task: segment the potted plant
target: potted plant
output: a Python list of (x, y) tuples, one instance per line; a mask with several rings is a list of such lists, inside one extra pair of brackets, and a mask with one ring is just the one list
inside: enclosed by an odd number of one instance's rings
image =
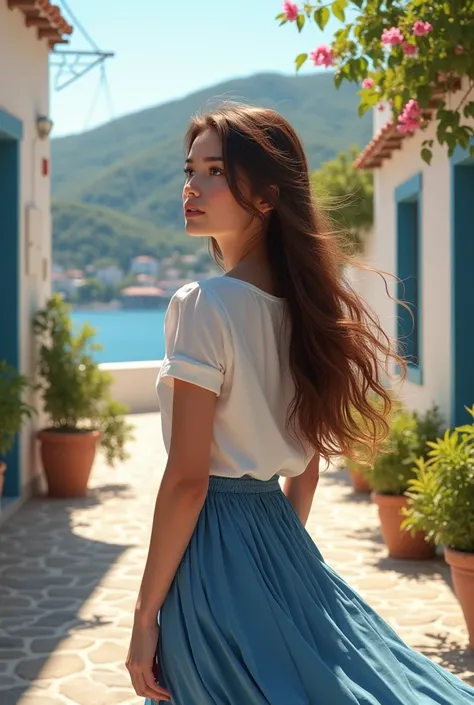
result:
[(350, 476), (352, 483), (355, 493), (370, 494), (372, 489), (368, 477), (367, 469), (349, 458), (345, 458), (345, 466)]
[(433, 557), (435, 553), (435, 545), (427, 539), (424, 532), (407, 533), (400, 528), (403, 521), (402, 509), (407, 506), (406, 494), (410, 481), (414, 476), (415, 461), (419, 457), (425, 455), (428, 449), (427, 442), (434, 441), (442, 432), (443, 423), (437, 407), (431, 408), (422, 416), (415, 412), (408, 412), (400, 406), (393, 415), (390, 434), (370, 473), (370, 483), (373, 489), (372, 498), (378, 508), (382, 534), (390, 557), (404, 559), (425, 559)]
[[(350, 476), (355, 492), (360, 493), (370, 494), (372, 487), (370, 482), (371, 474), (371, 467), (367, 464), (361, 462), (357, 462), (349, 458), (345, 458), (344, 464)], [(369, 400), (374, 409), (381, 413), (385, 413), (385, 402), (380, 395), (371, 394)], [(390, 421), (391, 416), (399, 406), (399, 402), (394, 398), (392, 398), (392, 407), (389, 416), (387, 420)], [(359, 411), (353, 410), (353, 416), (358, 421), (359, 425), (363, 425), (364, 421)], [(358, 457), (363, 457), (364, 453), (364, 449), (357, 443), (355, 449)], [(368, 425), (367, 420), (364, 425)]]
[(29, 384), (28, 379), (17, 372), (15, 368), (2, 360), (0, 364), (0, 499), (3, 493), (4, 475), (7, 467), (5, 462), (1, 460), (13, 447), (16, 434), (20, 432), (25, 418), (30, 418), (34, 411), (33, 407), (23, 401), (23, 395)]
[(41, 446), (41, 458), (48, 486), (49, 497), (76, 497), (85, 496), (98, 442), (103, 449), (109, 466), (126, 457), (125, 448), (127, 442), (131, 437), (131, 427), (124, 418), (127, 408), (110, 398), (111, 376), (108, 372), (101, 370), (93, 357), (93, 352), (100, 349), (99, 344), (93, 342), (95, 331), (87, 324), (74, 336), (69, 314), (70, 308), (57, 293), (47, 303), (44, 309), (38, 312), (34, 319), (34, 330), (39, 342), (38, 387), (42, 395), (44, 410), (50, 420), (50, 425), (37, 433)]
[[(450, 567), (455, 591), (462, 608), (468, 629), (470, 647), (474, 649), (474, 446), (474, 425), (466, 425), (445, 432), (444, 436), (429, 444), (430, 448), (426, 459), (421, 458), (416, 462), (414, 476), (409, 482), (408, 505), (404, 512), (406, 518), (402, 526), (408, 531), (424, 531), (429, 539), (438, 545), (443, 545), (446, 560)], [(469, 412), (474, 418), (474, 406)]]

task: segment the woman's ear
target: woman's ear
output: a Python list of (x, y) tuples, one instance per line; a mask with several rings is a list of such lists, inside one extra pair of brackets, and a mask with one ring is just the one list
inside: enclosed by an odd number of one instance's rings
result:
[(260, 197), (257, 202), (257, 207), (262, 214), (266, 215), (272, 211), (275, 207), (279, 195), (279, 191), (277, 185), (271, 185), (267, 190), (264, 196)]

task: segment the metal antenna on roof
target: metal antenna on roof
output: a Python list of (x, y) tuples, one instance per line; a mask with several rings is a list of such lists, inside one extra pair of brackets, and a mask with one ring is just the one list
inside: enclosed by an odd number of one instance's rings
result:
[(50, 66), (57, 68), (54, 87), (58, 91), (63, 89), (99, 65), (104, 65), (105, 60), (114, 56), (114, 52), (105, 52), (101, 50), (70, 8), (66, 0), (61, 0), (61, 4), (66, 12), (69, 16), (73, 24), (83, 36), (91, 47), (91, 50), (60, 50), (54, 49), (50, 55)]

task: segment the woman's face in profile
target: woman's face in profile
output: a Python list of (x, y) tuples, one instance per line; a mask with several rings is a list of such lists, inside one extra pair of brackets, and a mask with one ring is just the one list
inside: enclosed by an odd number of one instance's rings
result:
[(219, 238), (240, 233), (248, 228), (253, 218), (235, 199), (229, 187), (224, 168), (222, 144), (220, 137), (215, 130), (207, 129), (197, 136), (192, 145), (186, 160), (185, 169), (186, 178), (183, 190), (183, 207), (186, 231), (190, 236), (208, 236)]

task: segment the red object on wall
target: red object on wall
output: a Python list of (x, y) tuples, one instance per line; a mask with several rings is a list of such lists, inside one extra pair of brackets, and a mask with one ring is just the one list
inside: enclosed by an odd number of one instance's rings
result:
[(42, 175), (44, 176), (48, 176), (49, 172), (49, 160), (45, 158), (43, 158), (42, 161)]

